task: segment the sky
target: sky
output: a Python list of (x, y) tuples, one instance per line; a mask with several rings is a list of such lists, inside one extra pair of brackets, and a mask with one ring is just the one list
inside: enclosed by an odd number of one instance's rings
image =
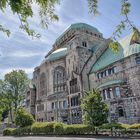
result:
[[(95, 27), (102, 33), (105, 38), (109, 38), (112, 34), (116, 27), (123, 18), (120, 14), (120, 10), (121, 0), (100, 0), (99, 7), (100, 15), (95, 17), (89, 13), (87, 0), (61, 0), (60, 4), (56, 6), (56, 12), (59, 17), (59, 22), (54, 22), (49, 24), (48, 29), (42, 29), (39, 21), (38, 10), (37, 6), (33, 5), (34, 12), (35, 14), (33, 18), (29, 20), (31, 27), (41, 34), (41, 39), (33, 39), (24, 32), (19, 29), (20, 24), (17, 15), (13, 15), (13, 14), (8, 7), (4, 13), (0, 12), (0, 24), (3, 25), (11, 30), (11, 34), (9, 38), (2, 32), (0, 32), (0, 78), (3, 78), (5, 74), (13, 70), (24, 69), (31, 79), (32, 77), (32, 73), (35, 67), (39, 65), (43, 60), (48, 51), (51, 49), (53, 44), (59, 35), (61, 35), (71, 24), (81, 22), (89, 24)], [(129, 0), (132, 5), (132, 9), (129, 17), (140, 30), (140, 0)], [(122, 37), (130, 33), (130, 31), (128, 28), (123, 32)]]

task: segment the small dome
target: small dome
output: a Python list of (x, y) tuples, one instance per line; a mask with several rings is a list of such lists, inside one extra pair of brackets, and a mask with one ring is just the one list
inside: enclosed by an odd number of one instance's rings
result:
[(47, 60), (55, 60), (65, 56), (67, 53), (67, 48), (61, 48), (59, 49), (58, 49), (51, 53), (46, 59)]
[(134, 54), (139, 53), (140, 51), (140, 44), (135, 43), (135, 44), (130, 45), (126, 50), (124, 53), (124, 54), (126, 57), (131, 55)]
[(59, 41), (66, 33), (72, 29), (85, 28), (90, 30), (96, 33), (100, 33), (97, 28), (94, 27), (85, 23), (74, 23), (76, 24), (71, 24), (61, 35), (57, 38), (55, 42)]
[(95, 32), (99, 32), (98, 29), (88, 24), (84, 23), (74, 23), (76, 24), (71, 24), (70, 28), (72, 29), (77, 28), (86, 28), (91, 30)]

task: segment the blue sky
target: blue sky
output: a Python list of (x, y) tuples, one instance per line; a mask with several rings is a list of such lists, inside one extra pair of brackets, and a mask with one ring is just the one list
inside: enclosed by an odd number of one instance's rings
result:
[[(30, 21), (32, 27), (43, 36), (39, 39), (35, 39), (33, 40), (18, 28), (19, 24), (19, 19), (18, 21), (17, 15), (12, 14), (9, 8), (4, 13), (0, 12), (0, 23), (11, 30), (11, 36), (8, 38), (4, 33), (0, 32), (0, 55), (1, 53), (0, 60), (0, 78), (3, 78), (4, 74), (14, 69), (22, 69), (26, 71), (31, 78), (34, 67), (38, 66), (42, 61), (46, 53), (48, 52), (55, 40), (70, 24), (78, 22), (83, 22), (91, 25), (97, 28), (101, 32), (102, 32), (105, 38), (110, 37), (115, 28), (118, 24), (123, 18), (120, 14), (120, 4), (121, 0), (100, 0), (100, 4), (99, 9), (102, 15), (95, 17), (88, 12), (88, 7), (87, 0), (61, 0), (61, 4), (56, 7), (56, 11), (59, 17), (59, 21), (49, 25), (48, 29), (42, 29), (39, 22), (37, 7), (34, 4), (33, 8), (35, 12), (35, 16)], [(130, 16), (130, 18), (137, 26), (140, 30), (140, 7), (139, 9), (140, 1), (138, 0), (129, 0), (132, 4), (132, 10)], [(130, 32), (127, 28), (122, 36), (124, 36)]]

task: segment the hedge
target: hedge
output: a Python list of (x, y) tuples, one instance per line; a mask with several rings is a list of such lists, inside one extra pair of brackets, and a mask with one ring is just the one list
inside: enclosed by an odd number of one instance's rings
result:
[[(136, 134), (136, 133), (139, 134), (140, 132), (140, 124), (135, 124), (131, 125), (118, 123), (108, 123), (98, 127), (97, 128), (96, 130), (95, 127), (82, 124), (77, 124), (69, 125), (59, 122), (37, 122), (32, 125), (32, 126), (16, 128), (7, 128), (3, 131), (3, 135), (6, 136), (14, 135), (16, 136), (20, 136), (37, 135), (79, 135), (94, 134), (98, 134), (99, 131), (99, 134), (104, 134), (104, 132), (110, 133), (115, 132), (119, 132), (117, 133), (123, 134), (124, 133), (129, 135)], [(102, 131), (106, 129), (108, 131)], [(114, 129), (116, 129), (115, 131), (111, 131)], [(134, 130), (135, 128), (135, 132)]]
[(114, 129), (112, 128), (117, 129), (126, 129), (130, 127), (130, 125), (129, 124), (115, 123), (108, 123), (106, 124), (102, 124), (104, 125), (97, 127), (100, 129)]
[(60, 122), (56, 122), (54, 125), (54, 134), (61, 135), (65, 133), (64, 130), (64, 126), (66, 125)]
[(89, 134), (94, 131), (94, 127), (86, 125), (80, 124), (76, 124), (72, 125), (65, 125), (64, 128), (64, 134), (71, 135), (76, 135), (85, 134)]
[(128, 129), (140, 129), (140, 124), (133, 124), (129, 126)]
[(33, 134), (38, 135), (42, 135), (40, 134), (44, 135), (45, 133), (45, 135), (49, 134), (53, 134), (54, 132), (54, 125), (57, 123), (55, 122), (37, 122), (33, 124), (31, 128)]
[(31, 126), (29, 126), (25, 127), (17, 128), (15, 131), (15, 135), (22, 136), (26, 136), (27, 134), (27, 136), (31, 134)]
[(16, 128), (13, 129), (9, 128), (5, 129), (3, 133), (5, 135), (19, 135), (17, 136), (26, 135), (75, 135), (80, 134), (78, 135), (83, 134), (90, 134), (93, 130), (94, 132), (94, 127), (93, 127), (86, 125), (81, 124), (67, 125), (63, 123), (59, 122), (37, 122), (32, 125), (32, 126)]
[(5, 130), (4, 128), (3, 135), (4, 136), (11, 136), (16, 135), (16, 130), (18, 129), (14, 128), (6, 128)]

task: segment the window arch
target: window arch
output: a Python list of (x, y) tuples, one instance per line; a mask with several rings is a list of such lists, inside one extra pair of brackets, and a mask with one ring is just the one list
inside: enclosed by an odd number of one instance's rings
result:
[(122, 107), (120, 105), (117, 109), (119, 117), (124, 117), (124, 111)]
[(66, 75), (65, 68), (61, 66), (59, 66), (55, 68), (54, 73), (54, 79), (53, 77), (54, 81), (53, 79), (54, 92), (61, 92), (66, 90)]

